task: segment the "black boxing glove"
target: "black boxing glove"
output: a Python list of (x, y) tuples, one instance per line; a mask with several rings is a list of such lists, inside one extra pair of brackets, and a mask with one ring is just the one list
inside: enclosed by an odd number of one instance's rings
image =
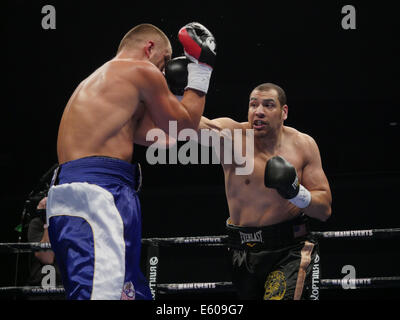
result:
[(216, 44), (215, 39), (209, 30), (199, 23), (195, 22), (192, 22), (181, 28), (178, 34), (179, 40), (183, 46), (186, 57), (193, 62), (188, 64), (188, 84), (186, 88), (196, 89), (207, 94), (212, 71), (215, 63), (216, 51)]
[(186, 88), (188, 80), (188, 72), (187, 67), (190, 60), (183, 56), (182, 57), (178, 57), (171, 60), (166, 64), (165, 69), (165, 77), (170, 90), (179, 100), (183, 96), (185, 88)]
[(305, 208), (311, 203), (311, 193), (303, 186), (299, 182), (296, 170), (289, 162), (282, 157), (276, 156), (267, 161), (264, 176), (264, 183), (266, 187), (276, 189), (281, 196), (300, 208)]

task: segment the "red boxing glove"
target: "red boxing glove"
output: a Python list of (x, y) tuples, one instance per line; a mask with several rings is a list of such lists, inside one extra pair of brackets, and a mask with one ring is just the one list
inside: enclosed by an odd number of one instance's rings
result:
[(214, 67), (216, 54), (216, 42), (214, 37), (210, 31), (205, 27), (199, 23), (193, 22), (188, 24), (181, 28), (178, 34), (179, 40), (182, 44), (184, 49), (185, 54), (192, 62), (196, 63), (205, 64), (212, 68)]
[(216, 53), (216, 44), (215, 39), (209, 30), (199, 23), (195, 22), (192, 22), (181, 28), (178, 34), (179, 40), (183, 46), (186, 57), (192, 62), (187, 65), (188, 75), (188, 83), (186, 89), (188, 88), (198, 90), (202, 92), (207, 93), (211, 76), (215, 61)]

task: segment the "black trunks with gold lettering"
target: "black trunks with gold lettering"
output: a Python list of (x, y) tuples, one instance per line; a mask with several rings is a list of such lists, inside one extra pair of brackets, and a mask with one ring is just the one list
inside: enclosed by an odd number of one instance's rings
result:
[(294, 219), (277, 224), (263, 227), (241, 227), (233, 225), (227, 222), (228, 245), (231, 249), (233, 267), (232, 280), (237, 292), (239, 299), (263, 300), (280, 300), (319, 299), (319, 263), (318, 244), (310, 234), (307, 216), (301, 215)]

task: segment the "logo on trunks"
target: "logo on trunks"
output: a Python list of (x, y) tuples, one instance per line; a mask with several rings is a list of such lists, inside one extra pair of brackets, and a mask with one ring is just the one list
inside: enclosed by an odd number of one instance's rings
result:
[(274, 271), (269, 274), (264, 287), (265, 289), (264, 300), (282, 300), (285, 294), (286, 290), (286, 280), (284, 275), (283, 272), (279, 271)]
[(319, 264), (320, 258), (318, 254), (316, 254), (314, 261), (314, 263), (312, 269), (312, 278), (311, 289), (310, 300), (319, 300), (320, 280), (320, 268)]
[(128, 281), (130, 282), (126, 282), (124, 285), (121, 297), (121, 300), (135, 300), (135, 290), (133, 285), (132, 282)]
[[(213, 148), (211, 159), (211, 164), (220, 164), (222, 155), (222, 163), (226, 165), (236, 164), (235, 173), (238, 175), (250, 175), (254, 169), (254, 129), (248, 129), (245, 130), (239, 129), (230, 130), (226, 129), (219, 131), (207, 129), (200, 129), (199, 131), (188, 128), (181, 130), (178, 135), (177, 125), (177, 121), (169, 121), (169, 127), (167, 132), (157, 128), (149, 130), (146, 135), (146, 141), (154, 143), (149, 146), (146, 152), (146, 159), (150, 165), (159, 164), (179, 164), (198, 164), (210, 164), (210, 154), (209, 147)], [(186, 141), (178, 150), (177, 141)], [(199, 159), (199, 146), (200, 148), (200, 162)]]
[(153, 299), (155, 299), (156, 294), (157, 274), (158, 262), (158, 258), (154, 256), (149, 259), (150, 266), (149, 269), (149, 285), (150, 289)]
[(245, 244), (249, 246), (249, 247), (253, 247), (257, 244), (255, 243), (263, 243), (262, 233), (261, 229), (260, 231), (253, 233), (248, 233), (240, 232), (239, 230), (241, 240), (241, 244)]

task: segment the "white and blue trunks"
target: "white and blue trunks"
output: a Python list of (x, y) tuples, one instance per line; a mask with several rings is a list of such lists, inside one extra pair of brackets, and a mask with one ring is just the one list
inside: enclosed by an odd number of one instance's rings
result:
[(47, 219), (49, 226), (49, 237), (62, 277), (67, 299), (96, 299), (105, 300), (128, 299), (152, 299), (148, 283), (140, 269), (141, 239), (141, 212), (139, 200), (135, 187), (139, 178), (137, 172), (137, 166), (118, 159), (97, 156), (84, 158), (65, 163), (56, 170), (48, 196), (47, 205)]

